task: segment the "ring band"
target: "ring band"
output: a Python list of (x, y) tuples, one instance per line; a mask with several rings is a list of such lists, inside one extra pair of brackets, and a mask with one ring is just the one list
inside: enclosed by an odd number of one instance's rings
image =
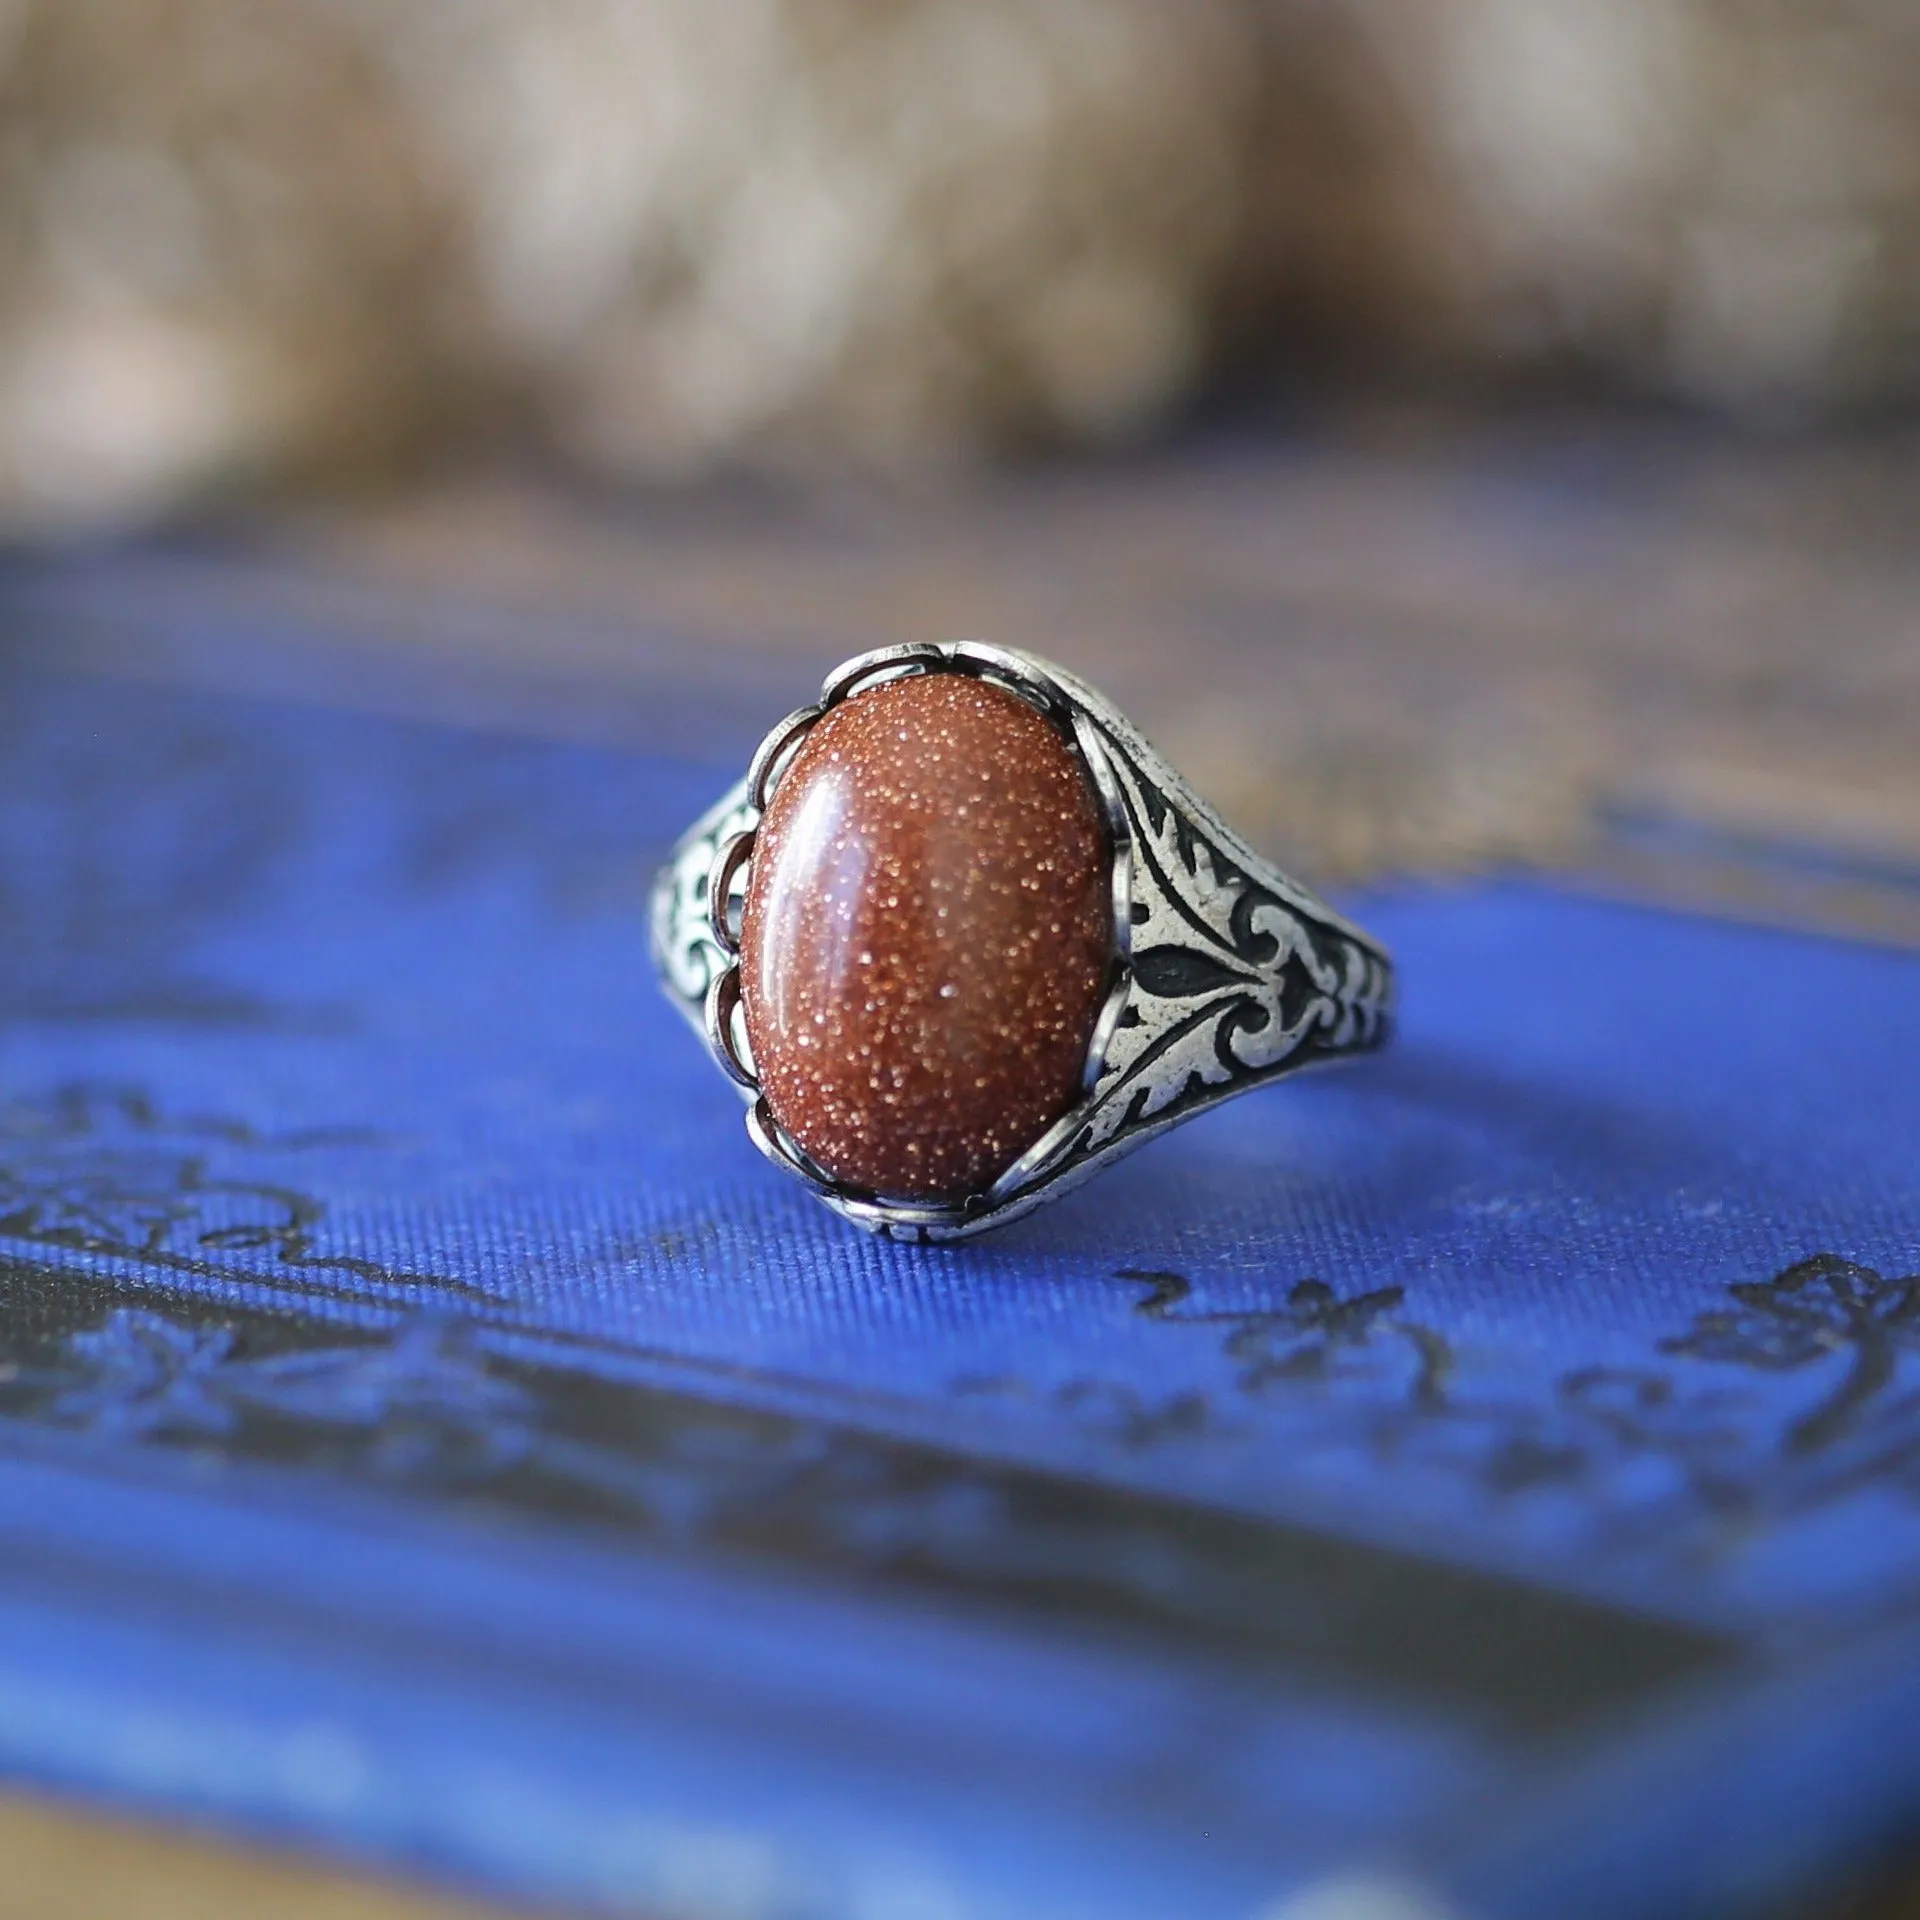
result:
[(965, 642), (891, 647), (853, 658), (827, 677), (820, 698), (768, 732), (743, 779), (686, 832), (653, 886), (652, 952), (666, 991), (749, 1101), (748, 1131), (761, 1150), (852, 1223), (908, 1241), (959, 1239), (1019, 1217), (1190, 1115), (1288, 1071), (1385, 1041), (1394, 985), (1385, 948), (1245, 846), (1110, 703), (1068, 672), (1023, 652)]

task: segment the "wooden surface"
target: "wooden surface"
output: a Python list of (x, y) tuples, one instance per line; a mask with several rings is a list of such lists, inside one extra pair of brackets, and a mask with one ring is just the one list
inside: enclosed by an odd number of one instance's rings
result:
[[(204, 669), (225, 683), (286, 682), (269, 635), (302, 632), (368, 656), (357, 696), (517, 728), (580, 732), (684, 752), (683, 699), (661, 720), (659, 680), (705, 700), (727, 753), (743, 760), (765, 723), (804, 698), (825, 668), (859, 649), (911, 639), (988, 638), (1060, 658), (1109, 691), (1257, 844), (1322, 884), (1530, 863), (1729, 911), (1920, 942), (1920, 436), (1815, 448), (1691, 439), (1652, 429), (1566, 425), (1464, 439), (1399, 430), (1378, 444), (1200, 448), (1131, 465), (1041, 472), (943, 494), (710, 494), (586, 500), (515, 478), (463, 482), (377, 505), (291, 517), (159, 558), (137, 612), (163, 619), (171, 570), (191, 619), (213, 590), (235, 609), (231, 631), (195, 639)], [(118, 638), (81, 637), (136, 664), (145, 647), (136, 623)]]
[(259, 1850), (237, 1848), (205, 1837), (175, 1835), (33, 1798), (0, 1798), (0, 1920), (501, 1920), (498, 1910)]
[[(1368, 445), (1204, 448), (1131, 466), (1060, 471), (944, 494), (583, 503), (510, 482), (448, 489), (387, 510), (301, 524), (284, 545), (327, 573), (397, 593), (535, 613), (544, 633), (535, 666), (554, 688), (641, 685), (653, 666), (630, 644), (636, 625), (665, 630), (752, 703), (756, 726), (800, 699), (821, 667), (873, 644), (975, 635), (1053, 655), (1096, 678), (1265, 849), (1325, 883), (1516, 861), (1614, 870), (1626, 885), (1714, 898), (1729, 908), (1920, 940), (1920, 439), (1795, 448), (1575, 423), (1464, 439), (1401, 428)], [(1752, 847), (1786, 841), (1810, 855), (1793, 883), (1755, 875)], [(516, 632), (475, 622), (461, 648), (525, 655)]]

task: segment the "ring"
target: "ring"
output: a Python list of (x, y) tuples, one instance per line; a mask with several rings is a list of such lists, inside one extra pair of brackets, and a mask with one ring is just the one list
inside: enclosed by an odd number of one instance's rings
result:
[(1389, 1033), (1391, 960), (1375, 940), (1251, 852), (1110, 703), (1068, 672), (1023, 652), (968, 642), (887, 647), (849, 660), (826, 679), (820, 698), (767, 733), (742, 780), (686, 832), (653, 886), (651, 940), (663, 986), (749, 1101), (748, 1132), (764, 1153), (852, 1223), (908, 1241), (959, 1239), (1019, 1217), (1190, 1115), (1289, 1070), (1379, 1045)]

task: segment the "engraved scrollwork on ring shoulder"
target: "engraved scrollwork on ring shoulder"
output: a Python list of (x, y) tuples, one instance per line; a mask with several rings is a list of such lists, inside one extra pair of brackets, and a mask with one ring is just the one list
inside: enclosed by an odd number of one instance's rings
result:
[(713, 934), (710, 886), (720, 849), (758, 824), (759, 810), (747, 801), (747, 782), (743, 779), (706, 813), (678, 843), (669, 862), (655, 881), (651, 906), (652, 947), (657, 968), (672, 1000), (698, 1026), (704, 1026), (704, 1009), (713, 984), (732, 962)]
[[(1389, 1034), (1392, 972), (1385, 949), (1311, 893), (1260, 859), (1105, 698), (1061, 668), (1009, 649), (959, 643), (888, 648), (848, 662), (827, 678), (819, 704), (787, 716), (767, 735), (746, 776), (688, 831), (657, 880), (652, 905), (653, 951), (666, 991), (752, 1104), (748, 1130), (759, 1147), (854, 1223), (904, 1239), (957, 1239), (1020, 1216), (1201, 1108), (1311, 1062), (1378, 1046)], [(899, 1204), (843, 1189), (803, 1154), (771, 1115), (740, 1045), (734, 915), (746, 883), (762, 807), (809, 726), (832, 707), (885, 677), (939, 671), (969, 673), (1008, 688), (1053, 718), (1070, 741), (1099, 797), (1108, 823), (1113, 880), (1115, 974), (1088, 1050), (1084, 1097), (982, 1195), (958, 1207)]]
[(1129, 817), (1133, 846), (1131, 986), (1127, 1011), (1110, 1043), (1083, 1134), (1083, 1150), (1096, 1151), (1154, 1122), (1169, 1123), (1190, 1108), (1316, 1058), (1378, 1046), (1387, 1036), (1392, 982), (1385, 952), (1360, 930), (1260, 860), (1100, 696), (1062, 675), (1074, 696), (1094, 713)]

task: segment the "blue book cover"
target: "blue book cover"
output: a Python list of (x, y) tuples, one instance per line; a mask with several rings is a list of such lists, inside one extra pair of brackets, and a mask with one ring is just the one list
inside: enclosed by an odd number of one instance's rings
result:
[(1619, 901), (1535, 878), (1403, 887), (1352, 902), (1402, 961), (1401, 1035), (1378, 1059), (1257, 1093), (1151, 1146), (1115, 1176), (977, 1244), (905, 1248), (850, 1231), (752, 1151), (736, 1100), (650, 979), (644, 894), (668, 844), (741, 765), (713, 691), (661, 667), (644, 751), (374, 713), (362, 684), (224, 687), (194, 665), (222, 604), (155, 603), (137, 567), (16, 568), (0, 596), (0, 1759), (11, 1779), (537, 1903), (705, 1920), (1397, 1920), (1734, 1914), (1874, 1855), (1920, 1808), (1920, 956)]

